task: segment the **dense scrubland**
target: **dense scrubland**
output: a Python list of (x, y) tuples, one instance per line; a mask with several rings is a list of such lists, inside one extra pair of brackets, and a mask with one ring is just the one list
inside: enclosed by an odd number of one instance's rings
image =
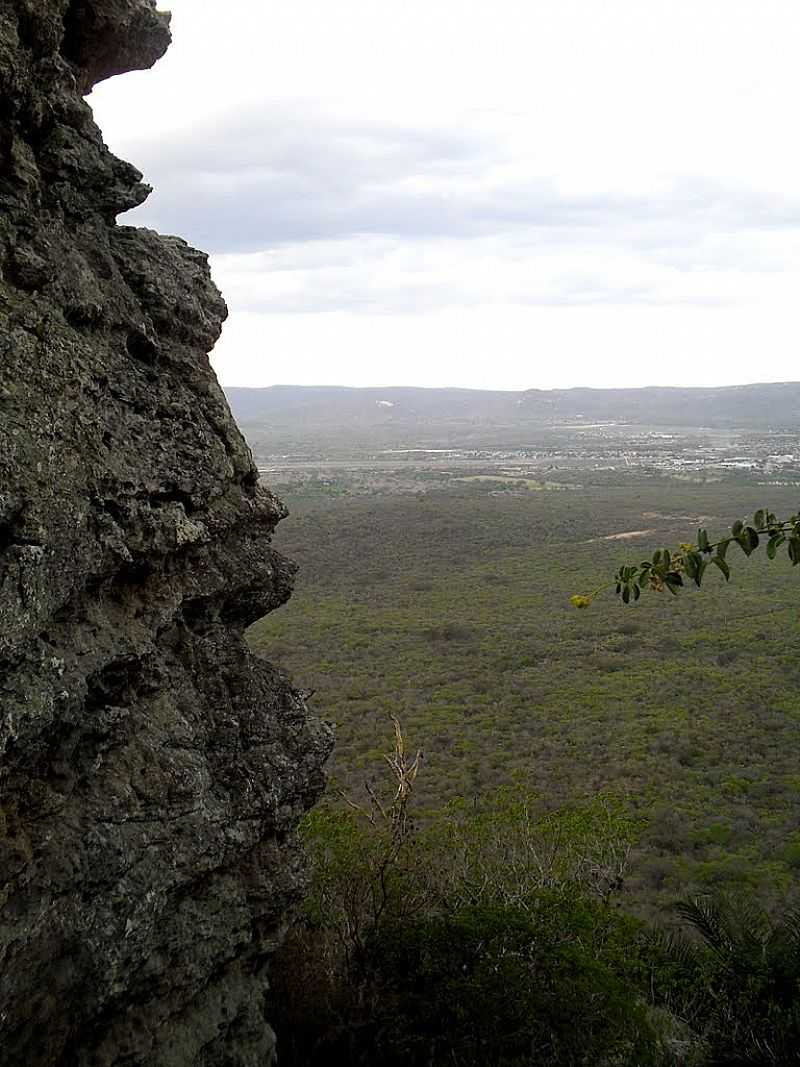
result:
[[(639, 559), (661, 545), (685, 540), (699, 524), (718, 529), (763, 503), (763, 488), (733, 484), (621, 486), (562, 492), (500, 493), (478, 481), (424, 493), (353, 495), (341, 483), (287, 494), (292, 517), (283, 524), (278, 544), (302, 566), (292, 602), (251, 630), (251, 643), (314, 692), (313, 703), (337, 725), (334, 783), (352, 792), (380, 771), (389, 714), (397, 714), (426, 757), (417, 792), (421, 808), (434, 809), (461, 795), (475, 802), (498, 785), (521, 783), (554, 805), (603, 794), (622, 799), (647, 820), (627, 880), (633, 902), (652, 913), (684, 890), (743, 885), (771, 897), (787, 892), (800, 868), (800, 674), (796, 573), (784, 562), (755, 557), (737, 568), (730, 584), (713, 574), (700, 592), (688, 590), (677, 599), (655, 594), (625, 608), (610, 596), (583, 613), (571, 608), (569, 594), (593, 588), (625, 558)], [(772, 487), (769, 494), (774, 509), (794, 507), (794, 490)], [(655, 528), (657, 532), (611, 541), (608, 536)]]
[[(578, 612), (568, 598), (610, 579), (619, 564), (692, 538), (699, 525), (718, 532), (765, 504), (780, 514), (797, 510), (797, 487), (759, 484), (758, 472), (692, 477), (604, 469), (507, 478), (494, 468), (439, 470), (423, 465), (377, 475), (366, 467), (286, 472), (277, 487), (291, 510), (276, 543), (302, 567), (292, 602), (251, 629), (250, 642), (309, 691), (311, 704), (337, 725), (329, 798), (303, 829), (315, 870), (310, 899), (282, 954), (275, 977), (286, 1062), (454, 1064), (772, 1064), (797, 1062), (800, 1039), (800, 920), (795, 909), (800, 863), (800, 677), (797, 575), (785, 560), (742, 559), (728, 585), (717, 572), (676, 598), (652, 592), (626, 608), (611, 593)], [(407, 744), (423, 751), (399, 837), (385, 754), (391, 753), (392, 715), (400, 718)]]

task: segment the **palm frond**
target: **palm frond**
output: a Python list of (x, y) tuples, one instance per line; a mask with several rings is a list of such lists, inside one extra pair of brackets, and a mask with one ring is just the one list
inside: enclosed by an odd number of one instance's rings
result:
[(695, 969), (699, 966), (701, 959), (697, 945), (680, 933), (675, 931), (663, 930), (656, 930), (648, 937), (648, 942), (656, 953), (671, 963), (677, 965), (686, 970)]
[(795, 957), (800, 970), (800, 904), (787, 910), (780, 921), (774, 928), (774, 934), (780, 937), (790, 953)]
[(675, 911), (692, 929), (696, 930), (708, 947), (719, 955), (728, 955), (731, 947), (729, 933), (723, 918), (718, 901), (710, 897), (696, 897), (676, 902)]
[(775, 927), (766, 912), (753, 901), (719, 895), (694, 898), (678, 902), (676, 910), (683, 920), (698, 933), (719, 959), (741, 971), (762, 967), (766, 962)]

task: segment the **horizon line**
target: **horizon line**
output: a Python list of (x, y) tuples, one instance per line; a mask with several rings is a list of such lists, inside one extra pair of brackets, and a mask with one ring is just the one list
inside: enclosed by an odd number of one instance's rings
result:
[(761, 381), (714, 385), (703, 384), (679, 385), (611, 386), (574, 386), (552, 387), (533, 386), (521, 388), (506, 388), (451, 385), (433, 386), (411, 385), (348, 385), (332, 383), (301, 384), (297, 383), (273, 383), (269, 385), (239, 385), (219, 383), (223, 390), (242, 389), (261, 391), (272, 389), (318, 389), (391, 391), (404, 390), (481, 392), (518, 394), (535, 392), (552, 393), (578, 391), (606, 392), (610, 391), (641, 392), (649, 390), (673, 390), (677, 391), (696, 390), (730, 390), (771, 387), (800, 386), (800, 380), (784, 380), (782, 381)]

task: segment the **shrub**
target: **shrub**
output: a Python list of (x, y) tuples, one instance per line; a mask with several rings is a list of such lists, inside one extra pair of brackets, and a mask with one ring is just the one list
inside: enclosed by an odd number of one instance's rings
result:
[(800, 1063), (800, 908), (790, 908), (783, 917), (773, 919), (749, 900), (720, 895), (685, 901), (678, 905), (678, 912), (695, 940), (674, 936), (662, 940), (663, 953), (656, 980), (662, 1000), (671, 999), (673, 1008), (691, 1020), (694, 1030), (704, 1036), (708, 1051), (706, 1063), (720, 1067), (784, 1067)]
[(607, 903), (624, 874), (633, 826), (609, 800), (562, 812), (542, 812), (537, 799), (516, 788), (502, 790), (478, 807), (456, 802), (420, 830), (410, 817), (409, 804), (420, 757), (408, 758), (397, 723), (396, 750), (387, 759), (397, 787), (394, 796), (384, 801), (370, 787), (368, 803), (316, 809), (306, 820), (303, 831), (313, 866), (313, 880), (302, 916), (275, 960), (271, 1014), (280, 1038), (281, 1063), (286, 1067), (329, 1065), (402, 1067), (496, 1067), (618, 1064), (642, 1067), (660, 1062), (658, 1041), (638, 986), (645, 972), (640, 950), (640, 926)]
[(463, 907), (450, 914), (426, 913), (404, 927), (393, 923), (377, 933), (369, 947), (369, 971), (382, 992), (375, 1024), (373, 1056), (386, 1064), (458, 1064), (464, 1067), (595, 1064), (612, 1061), (643, 1065), (656, 1062), (658, 1047), (644, 1008), (625, 973), (627, 963), (618, 953), (624, 925), (614, 913), (571, 893), (539, 891), (525, 906), (497, 903)]

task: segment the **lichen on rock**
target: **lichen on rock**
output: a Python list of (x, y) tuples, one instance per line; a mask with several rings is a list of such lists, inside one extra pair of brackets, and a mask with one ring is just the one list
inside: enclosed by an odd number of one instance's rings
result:
[(300, 815), (319, 796), (330, 736), (279, 672), (250, 654), (242, 638), (245, 626), (287, 600), (295, 568), (269, 546), (284, 507), (260, 482), (207, 358), (227, 312), (202, 255), (180, 240), (116, 224), (116, 218), (149, 193), (136, 169), (109, 154), (83, 95), (97, 80), (154, 63), (169, 44), (168, 20), (150, 0), (0, 0), (0, 1066), (109, 1065), (266, 1067), (275, 1041), (268, 1023), (267, 965), (304, 878), (293, 830)]

